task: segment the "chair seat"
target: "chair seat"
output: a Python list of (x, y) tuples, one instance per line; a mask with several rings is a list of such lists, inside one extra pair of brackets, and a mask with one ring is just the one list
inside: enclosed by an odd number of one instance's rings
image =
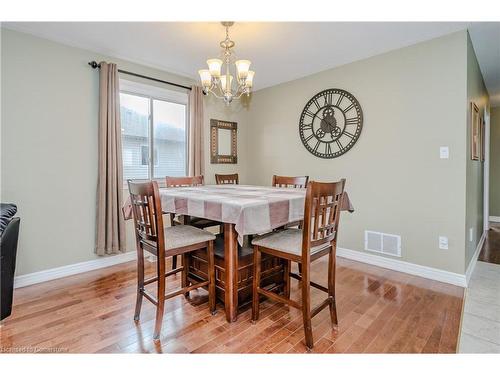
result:
[[(251, 243), (258, 246), (276, 250), (286, 253), (300, 256), (302, 253), (302, 229), (292, 228), (266, 234), (256, 238)], [(329, 242), (321, 245), (311, 248), (311, 255), (312, 255), (330, 246)]]
[[(187, 225), (178, 225), (171, 227), (164, 227), (165, 241), (165, 250), (170, 250), (180, 248), (187, 246), (212, 240), (215, 240), (215, 235), (207, 231)], [(156, 243), (149, 241), (144, 241), (153, 247), (156, 248)]]

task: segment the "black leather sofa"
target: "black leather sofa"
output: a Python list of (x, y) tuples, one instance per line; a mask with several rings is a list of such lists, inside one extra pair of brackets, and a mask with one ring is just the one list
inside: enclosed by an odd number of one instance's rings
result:
[(15, 269), (17, 249), (20, 220), (20, 217), (14, 217), (17, 211), (17, 207), (13, 204), (5, 204), (1, 203), (0, 206), (0, 294), (0, 309), (1, 311), (0, 320), (10, 316), (12, 308), (14, 275)]

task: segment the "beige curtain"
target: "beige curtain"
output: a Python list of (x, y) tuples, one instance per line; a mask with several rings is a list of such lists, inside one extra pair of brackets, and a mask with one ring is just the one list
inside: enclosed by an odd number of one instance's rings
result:
[(121, 146), (121, 134), (119, 92), (119, 79), (116, 65), (100, 62), (99, 120), (98, 143), (98, 171), (97, 204), (96, 253), (100, 255), (120, 253), (126, 251), (125, 236), (125, 223), (121, 213), (123, 181)]
[(203, 104), (203, 92), (201, 87), (196, 86), (192, 86), (189, 97), (189, 117), (190, 121), (189, 136), (189, 175), (194, 176), (204, 174), (204, 153), (203, 151), (204, 147), (203, 129), (204, 125)]

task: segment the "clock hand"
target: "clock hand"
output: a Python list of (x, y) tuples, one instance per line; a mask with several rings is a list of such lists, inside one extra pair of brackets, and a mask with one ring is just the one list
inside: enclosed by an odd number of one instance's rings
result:
[(319, 117), (317, 113), (316, 113), (313, 118), (313, 122), (314, 121), (314, 117), (317, 117), (321, 122), (324, 118)]

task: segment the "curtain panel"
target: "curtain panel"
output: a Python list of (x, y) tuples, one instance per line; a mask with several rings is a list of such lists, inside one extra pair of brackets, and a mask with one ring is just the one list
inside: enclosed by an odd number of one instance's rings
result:
[(204, 174), (204, 147), (203, 128), (204, 124), (203, 101), (203, 92), (201, 87), (193, 85), (189, 95), (189, 160), (189, 170), (188, 172), (190, 176), (195, 176)]
[(97, 215), (96, 222), (96, 241), (95, 252), (99, 255), (114, 254), (126, 251), (125, 224), (121, 211), (123, 195), (123, 180), (120, 113), (119, 92), (119, 78), (116, 64), (101, 62), (100, 67), (99, 94), (98, 153)]

